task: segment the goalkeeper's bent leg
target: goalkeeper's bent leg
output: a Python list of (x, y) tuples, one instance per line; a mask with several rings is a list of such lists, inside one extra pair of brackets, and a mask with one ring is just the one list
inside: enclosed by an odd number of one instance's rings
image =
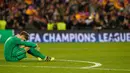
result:
[(31, 47), (27, 52), (33, 56), (36, 57), (40, 57), (41, 59), (45, 59), (46, 57), (46, 56), (42, 54), (37, 50), (36, 49)]
[(23, 47), (25, 48), (19, 48), (19, 51), (15, 54), (17, 55), (17, 59), (20, 60), (24, 58), (26, 58), (26, 52), (31, 48), (27, 47)]

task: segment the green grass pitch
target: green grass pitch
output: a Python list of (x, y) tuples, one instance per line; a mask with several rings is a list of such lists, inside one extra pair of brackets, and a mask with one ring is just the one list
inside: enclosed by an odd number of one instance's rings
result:
[[(56, 59), (56, 61), (50, 62), (40, 62), (32, 56), (28, 55), (28, 58), (23, 60), (19, 62), (7, 62), (4, 60), (3, 53), (3, 44), (0, 44), (0, 73), (130, 73), (130, 43), (39, 43), (39, 45), (41, 48), (40, 50), (43, 54), (55, 57)], [(93, 68), (81, 69), (81, 68), (86, 66), (89, 67), (94, 65), (90, 63), (76, 62), (77, 61), (87, 61), (101, 63), (102, 65), (103, 66)], [(67, 61), (60, 61), (60, 59), (71, 60), (75, 60), (71, 62)]]

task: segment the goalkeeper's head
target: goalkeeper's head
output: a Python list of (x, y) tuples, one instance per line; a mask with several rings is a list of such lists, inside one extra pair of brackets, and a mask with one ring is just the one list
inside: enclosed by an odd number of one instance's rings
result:
[(29, 39), (29, 33), (28, 33), (25, 31), (21, 31), (19, 35), (21, 36), (21, 39), (25, 41)]

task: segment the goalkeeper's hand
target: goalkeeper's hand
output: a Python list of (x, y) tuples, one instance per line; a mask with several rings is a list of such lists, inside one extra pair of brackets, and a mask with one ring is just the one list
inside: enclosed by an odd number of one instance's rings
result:
[(40, 48), (38, 44), (37, 43), (36, 46), (36, 50), (38, 50), (39, 52)]
[(25, 46), (23, 45), (18, 46), (21, 48), (25, 48)]

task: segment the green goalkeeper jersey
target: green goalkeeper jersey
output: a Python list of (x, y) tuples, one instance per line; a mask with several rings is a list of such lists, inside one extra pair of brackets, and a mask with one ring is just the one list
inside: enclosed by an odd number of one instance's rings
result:
[(15, 36), (10, 36), (12, 37), (9, 37), (6, 41), (4, 45), (4, 55), (6, 60), (16, 59), (13, 57), (13, 53), (18, 50), (21, 48), (18, 46), (22, 45), (30, 47), (34, 47), (35, 49), (36, 45), (36, 44), (32, 42), (30, 42), (24, 41), (19, 38)]

